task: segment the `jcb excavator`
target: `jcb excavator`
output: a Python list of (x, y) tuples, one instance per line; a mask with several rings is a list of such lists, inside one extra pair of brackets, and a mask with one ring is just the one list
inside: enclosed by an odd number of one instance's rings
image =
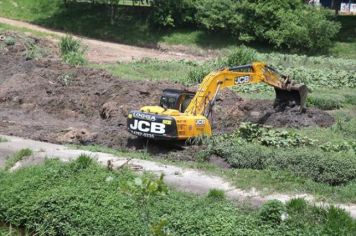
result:
[(208, 136), (212, 135), (211, 124), (209, 120), (218, 92), (227, 87), (259, 83), (263, 82), (274, 87), (276, 94), (274, 106), (284, 107), (287, 106), (299, 106), (301, 112), (304, 108), (308, 89), (305, 84), (297, 84), (286, 76), (281, 74), (273, 68), (261, 62), (257, 62), (250, 65), (237, 66), (223, 69), (212, 72), (206, 76), (195, 93), (193, 92), (171, 89), (164, 90), (160, 100), (160, 106), (144, 106), (138, 111), (130, 111), (127, 123), (129, 132), (137, 136), (159, 140), (185, 140), (200, 136)]

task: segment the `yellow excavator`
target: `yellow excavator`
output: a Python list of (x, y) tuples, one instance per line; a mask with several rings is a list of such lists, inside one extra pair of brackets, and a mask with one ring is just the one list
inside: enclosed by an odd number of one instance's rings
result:
[(245, 84), (254, 84), (262, 82), (274, 87), (276, 94), (274, 105), (276, 107), (299, 106), (301, 112), (305, 109), (305, 105), (308, 89), (306, 85), (297, 83), (273, 68), (261, 62), (256, 62), (252, 64), (225, 68), (212, 72), (205, 77), (196, 92), (192, 92), (184, 90), (166, 89), (161, 97), (159, 106), (145, 106), (138, 110), (129, 112), (127, 123), (128, 131), (134, 135), (157, 140), (185, 140), (201, 136), (208, 136), (212, 135), (212, 126), (209, 118), (211, 114), (218, 92), (227, 87), (237, 86)]

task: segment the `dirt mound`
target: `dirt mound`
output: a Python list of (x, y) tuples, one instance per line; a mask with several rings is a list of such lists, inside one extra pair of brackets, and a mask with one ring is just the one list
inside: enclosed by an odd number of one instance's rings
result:
[[(132, 81), (120, 79), (100, 70), (81, 67), (73, 67), (61, 63), (54, 53), (37, 60), (30, 60), (25, 56), (27, 50), (25, 43), (17, 38), (15, 45), (6, 45), (2, 43), (0, 55), (0, 133), (25, 137), (49, 142), (60, 143), (98, 144), (112, 147), (144, 147), (147, 143), (130, 135), (126, 130), (126, 119), (128, 112), (132, 109), (137, 109), (144, 105), (158, 105), (162, 89), (168, 88), (185, 89), (185, 87), (175, 83), (164, 81), (155, 82), (147, 81)], [(294, 127), (316, 125), (326, 126), (332, 124), (332, 118), (325, 113), (317, 110), (310, 110), (306, 113), (297, 116), (294, 110), (273, 113), (271, 103), (267, 101), (261, 101), (243, 102), (241, 98), (229, 89), (221, 94), (216, 103), (214, 115), (214, 132), (221, 133), (233, 131), (242, 119), (277, 126), (290, 126)], [(48, 46), (44, 41), (36, 40), (38, 47)]]
[(255, 100), (251, 101), (245, 101), (239, 106), (243, 113), (242, 120), (271, 126), (276, 127), (289, 127), (296, 128), (314, 126), (327, 127), (332, 125), (335, 121), (333, 117), (327, 113), (315, 108), (307, 108), (304, 112), (300, 112), (299, 107), (287, 107), (282, 110), (278, 108), (273, 108), (273, 102), (265, 100)]

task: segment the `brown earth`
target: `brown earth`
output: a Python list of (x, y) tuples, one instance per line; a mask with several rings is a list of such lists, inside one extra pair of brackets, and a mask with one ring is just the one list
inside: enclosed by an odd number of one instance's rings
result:
[[(66, 65), (61, 63), (55, 53), (55, 47), (49, 42), (33, 38), (24, 40), (32, 40), (39, 46), (48, 48), (50, 55), (38, 60), (26, 60), (26, 49), (24, 41), (16, 35), (12, 35), (16, 38), (16, 44), (7, 46), (0, 41), (4, 45), (0, 49), (0, 133), (56, 143), (87, 144), (97, 144), (117, 148), (133, 147), (138, 148), (146, 146), (146, 142), (135, 138), (126, 131), (126, 118), (129, 110), (139, 108), (144, 105), (157, 105), (162, 90), (166, 88), (184, 89), (182, 85), (167, 81), (153, 82), (124, 80), (113, 76), (102, 70)], [(300, 114), (293, 108), (278, 112), (274, 112), (270, 101), (244, 101), (232, 91), (226, 90), (218, 98), (214, 114), (214, 132), (222, 133), (231, 131), (238, 127), (239, 123), (246, 120), (281, 127), (328, 126), (333, 123), (333, 118), (325, 112), (315, 109), (308, 109), (306, 113)], [(161, 146), (155, 145), (153, 151), (162, 152)]]

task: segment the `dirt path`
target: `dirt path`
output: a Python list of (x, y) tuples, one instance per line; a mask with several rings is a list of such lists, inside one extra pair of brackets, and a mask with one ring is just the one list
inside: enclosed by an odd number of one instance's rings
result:
[[(81, 154), (86, 154), (93, 157), (102, 165), (107, 166), (109, 159), (112, 163), (115, 169), (127, 164), (131, 168), (137, 171), (149, 171), (159, 175), (162, 173), (165, 175), (165, 182), (170, 185), (180, 190), (200, 194), (207, 194), (210, 189), (220, 189), (224, 191), (229, 199), (241, 202), (246, 202), (255, 206), (259, 206), (268, 200), (275, 199), (285, 202), (295, 198), (303, 198), (313, 204), (323, 206), (329, 206), (329, 204), (324, 202), (317, 202), (312, 195), (306, 194), (291, 195), (278, 193), (269, 195), (262, 195), (259, 191), (253, 190), (247, 191), (234, 187), (232, 184), (220, 177), (207, 174), (202, 171), (178, 167), (171, 165), (167, 165), (151, 161), (135, 159), (130, 159), (123, 157), (118, 157), (110, 154), (102, 153), (97, 153), (86, 151), (71, 149), (64, 146), (9, 136), (3, 136), (10, 141), (0, 143), (0, 166), (9, 153), (13, 153), (24, 148), (29, 148), (34, 151), (34, 155), (28, 159), (17, 163), (11, 170), (15, 170), (24, 166), (31, 165), (39, 163), (48, 157), (54, 158), (58, 158), (63, 161), (69, 161), (74, 159)], [(356, 204), (337, 204), (335, 205), (346, 210), (354, 218), (356, 218)]]
[[(199, 53), (192, 53), (183, 47), (182, 48), (176, 47), (174, 49), (169, 47), (163, 50), (138, 47), (115, 43), (106, 42), (82, 37), (78, 36), (74, 36), (81, 40), (83, 44), (88, 46), (87, 58), (90, 62), (97, 63), (112, 63), (120, 61), (125, 62), (133, 60), (137, 60), (145, 58), (153, 58), (161, 60), (192, 60), (199, 61), (206, 60), (210, 57), (206, 55), (199, 55)], [(66, 34), (62, 32), (49, 29), (43, 27), (28, 23), (16, 20), (9, 19), (0, 17), (0, 23), (8, 24), (9, 25), (28, 29), (61, 37), (65, 36)], [(51, 37), (49, 38), (54, 41), (59, 41), (55, 38)]]

